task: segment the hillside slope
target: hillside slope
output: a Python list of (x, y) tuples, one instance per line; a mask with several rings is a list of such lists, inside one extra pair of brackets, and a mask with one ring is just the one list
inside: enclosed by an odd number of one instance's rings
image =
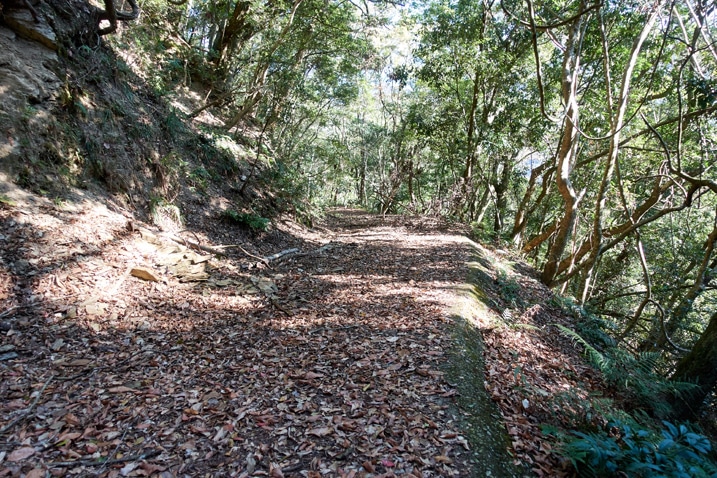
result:
[(72, 199), (79, 192), (128, 212), (133, 216), (173, 229), (201, 227), (205, 219), (216, 220), (227, 211), (268, 216), (276, 213), (282, 208), (263, 177), (271, 162), (259, 157), (262, 151), (250, 129), (230, 137), (211, 128), (211, 118), (203, 116), (200, 121), (185, 121), (182, 111), (198, 97), (192, 92), (179, 91), (171, 98), (151, 87), (140, 70), (131, 66), (133, 51), (117, 51), (92, 34), (96, 10), (81, 1), (63, 0), (39, 5), (40, 21), (36, 24), (27, 10), (5, 10), (0, 32), (0, 128), (6, 141), (0, 142), (0, 173), (6, 182), (59, 202)]

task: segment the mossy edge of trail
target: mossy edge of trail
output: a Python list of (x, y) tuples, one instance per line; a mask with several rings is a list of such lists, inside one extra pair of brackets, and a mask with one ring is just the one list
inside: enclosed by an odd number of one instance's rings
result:
[(514, 457), (509, 453), (510, 441), (503, 419), (496, 404), (492, 401), (484, 385), (484, 376), (485, 366), (482, 354), (485, 346), (478, 325), (490, 320), (487, 305), (488, 297), (479, 284), (489, 278), (485, 269), (490, 267), (490, 262), (476, 246), (474, 257), (477, 262), (469, 263), (469, 273), (465, 284), (457, 290), (457, 301), (450, 313), (453, 323), (451, 327), (453, 346), (448, 352), (449, 358), (446, 368), (447, 379), (457, 388), (458, 394), (456, 399), (458, 423), (471, 448), (473, 467), (472, 477), (488, 477), (511, 478), (531, 475), (528, 469), (521, 469), (514, 464)]

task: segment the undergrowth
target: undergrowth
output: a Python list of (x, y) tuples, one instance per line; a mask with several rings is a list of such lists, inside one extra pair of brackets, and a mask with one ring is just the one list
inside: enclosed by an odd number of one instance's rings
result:
[(609, 334), (609, 324), (569, 300), (556, 298), (554, 304), (577, 319), (576, 331), (559, 324), (553, 324), (561, 333), (583, 348), (585, 356), (594, 367), (600, 371), (605, 380), (625, 400), (621, 405), (609, 400), (600, 402), (601, 421), (585, 417), (572, 423), (575, 429), (568, 432), (545, 426), (544, 431), (558, 440), (557, 451), (574, 465), (580, 476), (595, 477), (621, 476), (640, 477), (717, 477), (717, 468), (710, 441), (684, 424), (675, 424), (665, 421), (657, 422), (654, 417), (668, 417), (671, 410), (666, 397), (679, 395), (697, 386), (691, 383), (667, 380), (658, 371), (664, 364), (663, 356), (656, 352), (645, 352), (634, 354), (618, 346)]
[(255, 232), (262, 232), (267, 230), (270, 223), (270, 219), (251, 213), (241, 213), (231, 209), (224, 211), (224, 218), (230, 222), (243, 226)]
[(602, 374), (608, 384), (618, 389), (631, 403), (636, 408), (644, 410), (659, 417), (668, 416), (671, 410), (665, 397), (679, 395), (695, 387), (692, 383), (667, 380), (656, 372), (662, 356), (656, 352), (642, 352), (636, 355), (615, 346), (600, 351), (576, 332), (562, 325), (554, 324), (560, 331), (574, 342), (581, 345), (587, 358)]
[(568, 435), (555, 432), (562, 443), (558, 451), (574, 465), (580, 476), (593, 477), (623, 476), (640, 477), (677, 477), (682, 478), (713, 477), (717, 476), (717, 466), (710, 455), (712, 448), (708, 438), (692, 431), (685, 425), (675, 425), (666, 421), (662, 421), (663, 427), (658, 430), (640, 424), (633, 420), (627, 422), (613, 421), (604, 429), (589, 433), (574, 431)]

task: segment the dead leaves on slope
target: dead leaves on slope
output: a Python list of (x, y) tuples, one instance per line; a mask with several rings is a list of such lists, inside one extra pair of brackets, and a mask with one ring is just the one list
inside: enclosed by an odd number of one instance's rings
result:
[[(605, 386), (594, 370), (588, 366), (573, 345), (550, 324), (559, 323), (570, 326), (569, 319), (558, 311), (542, 305), (533, 305), (524, 311), (511, 327), (505, 326), (484, 332), (486, 388), (501, 410), (512, 444), (517, 463), (527, 467), (537, 476), (551, 477), (574, 476), (575, 472), (570, 464), (553, 450), (554, 438), (542, 434), (542, 426), (549, 425), (565, 430), (573, 429), (577, 424), (600, 418), (590, 407), (589, 396), (602, 394)], [(540, 293), (539, 301), (546, 304), (550, 292), (535, 281), (524, 277), (529, 284), (521, 289), (525, 299), (535, 301), (534, 292)]]

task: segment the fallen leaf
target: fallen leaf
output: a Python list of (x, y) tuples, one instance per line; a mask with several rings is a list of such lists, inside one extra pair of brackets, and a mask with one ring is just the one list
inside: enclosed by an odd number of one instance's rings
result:
[(331, 427), (319, 427), (317, 428), (309, 429), (306, 434), (313, 435), (318, 437), (322, 437), (327, 436), (333, 433), (334, 429)]
[(147, 281), (158, 282), (160, 279), (159, 275), (153, 270), (149, 268), (145, 267), (138, 267), (140, 266), (131, 268), (130, 274), (133, 276)]
[(23, 447), (17, 449), (10, 453), (7, 457), (7, 461), (14, 462), (20, 461), (26, 459), (31, 456), (35, 453), (35, 449), (31, 447)]
[(139, 465), (136, 463), (129, 463), (120, 469), (120, 474), (123, 476), (127, 476)]
[(113, 387), (108, 390), (111, 393), (120, 393), (129, 392), (133, 392), (136, 390), (129, 387), (123, 386), (116, 386), (118, 387)]
[(277, 464), (271, 463), (270, 465), (269, 476), (272, 478), (284, 478), (284, 475), (281, 469)]

